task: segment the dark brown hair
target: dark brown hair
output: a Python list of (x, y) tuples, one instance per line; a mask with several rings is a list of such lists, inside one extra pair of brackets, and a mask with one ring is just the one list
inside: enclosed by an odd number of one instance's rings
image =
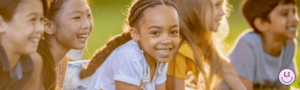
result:
[[(44, 35), (45, 39), (40, 40), (38, 47), (38, 48), (37, 52), (42, 56), (43, 60), (43, 68), (42, 73), (43, 81), (43, 85), (45, 89), (46, 90), (54, 90), (58, 88), (60, 88), (58, 84), (58, 80), (59, 80), (56, 76), (55, 63), (52, 55), (49, 48), (51, 46), (45, 41), (47, 38), (47, 33), (44, 33)], [(50, 4), (50, 6), (49, 13), (45, 15), (48, 20), (56, 22), (57, 15), (62, 9), (63, 4), (68, 0), (53, 0)], [(86, 0), (87, 4), (89, 5), (91, 4), (89, 4), (91, 0)]]
[[(17, 7), (20, 1), (21, 0), (0, 0), (0, 12), (1, 10), (0, 14), (4, 19), (6, 22), (10, 21), (12, 18), (15, 12), (15, 10)], [(39, 0), (42, 2), (43, 6), (44, 15), (46, 15), (48, 10), (48, 6), (49, 0)]]
[(143, 16), (144, 11), (149, 8), (152, 7), (154, 7), (158, 5), (165, 5), (174, 7), (177, 11), (177, 9), (175, 6), (175, 5), (168, 1), (164, 0), (134, 0), (131, 6), (128, 10), (126, 21), (126, 23), (124, 26), (124, 32), (115, 36), (111, 37), (106, 44), (106, 45), (103, 46), (96, 52), (87, 66), (87, 68), (84, 68), (80, 73), (80, 78), (84, 78), (89, 76), (93, 74), (96, 70), (106, 59), (112, 52), (115, 49), (128, 41), (132, 39), (130, 34), (128, 30), (129, 27), (138, 27), (138, 24), (140, 20)]
[(270, 22), (269, 17), (269, 15), (273, 9), (281, 3), (283, 4), (287, 4), (291, 3), (295, 5), (296, 4), (296, 0), (243, 0), (243, 1), (240, 7), (241, 7), (241, 11), (248, 22), (252, 28), (253, 28), (256, 33), (260, 33), (254, 25), (254, 19), (257, 18), (261, 18), (263, 20)]

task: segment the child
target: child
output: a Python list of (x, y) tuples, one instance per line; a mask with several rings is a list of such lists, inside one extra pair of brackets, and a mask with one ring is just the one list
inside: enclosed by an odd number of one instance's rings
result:
[[(175, 2), (179, 9), (181, 17), (180, 30), (182, 34), (178, 52), (174, 58), (170, 61), (168, 69), (168, 83), (166, 89), (169, 90), (185, 90), (186, 85), (185, 79), (190, 71), (191, 71), (195, 79), (196, 89), (207, 90), (213, 90), (218, 89), (221, 81), (223, 80), (231, 89), (238, 90), (245, 90), (245, 88), (239, 79), (234, 69), (230, 64), (225, 56), (217, 45), (222, 41), (216, 33), (222, 31), (227, 28), (218, 29), (221, 24), (227, 24), (224, 9), (226, 10), (225, 4), (226, 0), (172, 0)], [(221, 23), (220, 22), (222, 18), (225, 19), (226, 20)], [(224, 32), (220, 35), (226, 35)]]
[(30, 81), (27, 85), (29, 90), (35, 90), (42, 89), (49, 90), (60, 89), (62, 83), (64, 79), (65, 73), (67, 66), (68, 59), (64, 58), (70, 49), (84, 49), (86, 46), (87, 40), (93, 28), (93, 21), (90, 10), (89, 5), (89, 0), (54, 0), (50, 5), (50, 10), (49, 14), (47, 14), (46, 18), (44, 39), (40, 43), (37, 52), (31, 55), (34, 60), (39, 60), (40, 62), (35, 64), (34, 73)]
[[(167, 61), (168, 62), (175, 53), (177, 49), (179, 42), (179, 16), (177, 10), (174, 5), (169, 2), (165, 0), (135, 0), (129, 9), (127, 19), (128, 24), (126, 29), (128, 30), (117, 36), (109, 41), (105, 48), (99, 51), (93, 58), (90, 62), (86, 70), (82, 70), (81, 73), (83, 78), (87, 77), (95, 72), (89, 85), (87, 89), (90, 90), (97, 90), (101, 89), (106, 90), (121, 90), (138, 90), (142, 89), (149, 90), (164, 90), (165, 88), (166, 74), (168, 65)], [(107, 53), (113, 52), (108, 56), (110, 57), (105, 56), (104, 52)], [(107, 58), (102, 65), (103, 57)], [(121, 40), (121, 43), (117, 42)], [(127, 42), (124, 45), (123, 42)], [(119, 47), (116, 50), (115, 47)], [(97, 72), (93, 71), (97, 69)], [(87, 73), (89, 74), (82, 74)]]
[(295, 53), (296, 47), (297, 27), (299, 19), (297, 13), (296, 0), (244, 0), (241, 6), (242, 11), (244, 16), (252, 28), (243, 32), (236, 41), (235, 45), (229, 54), (231, 61), (242, 81), (248, 90), (259, 89), (286, 89), (289, 87), (280, 83), (278, 77), (280, 71), (284, 69), (292, 69), (295, 73)]
[(43, 23), (44, 15), (47, 14), (47, 0), (0, 0), (0, 90), (21, 90), (31, 77), (33, 70), (33, 65), (35, 62), (30, 58), (29, 54), (36, 52), (38, 45), (39, 40), (41, 37), (44, 30)]

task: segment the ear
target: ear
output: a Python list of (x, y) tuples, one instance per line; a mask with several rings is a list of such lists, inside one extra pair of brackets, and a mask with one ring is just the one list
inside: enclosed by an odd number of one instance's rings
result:
[(6, 31), (8, 26), (7, 25), (2, 16), (0, 14), (0, 34), (5, 33), (5, 31)]
[(130, 33), (133, 40), (138, 41), (140, 40), (139, 33), (138, 35), (138, 30), (136, 28), (132, 27), (130, 27)]
[(269, 22), (265, 21), (260, 18), (256, 17), (258, 18), (255, 18), (253, 22), (255, 27), (259, 30), (257, 31), (263, 32), (268, 31), (269, 26)]
[(43, 21), (45, 26), (45, 32), (50, 35), (55, 33), (54, 30), (55, 32), (54, 27), (54, 23), (49, 20), (45, 18)]

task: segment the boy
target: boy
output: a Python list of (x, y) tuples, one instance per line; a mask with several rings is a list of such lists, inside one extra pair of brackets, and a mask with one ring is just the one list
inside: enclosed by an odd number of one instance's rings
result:
[(286, 89), (289, 87), (282, 84), (279, 80), (278, 76), (280, 71), (284, 69), (292, 69), (295, 73), (295, 55), (296, 47), (297, 27), (299, 19), (297, 13), (296, 0), (244, 0), (241, 6), (242, 11), (244, 16), (252, 28), (245, 31), (240, 35), (229, 55), (232, 64), (235, 68), (241, 80), (248, 90), (259, 89), (268, 89), (272, 88), (279, 89)]

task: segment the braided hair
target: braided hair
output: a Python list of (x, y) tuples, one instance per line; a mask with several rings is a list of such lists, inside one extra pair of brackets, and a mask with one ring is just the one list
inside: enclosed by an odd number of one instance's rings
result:
[(86, 68), (83, 68), (80, 73), (80, 78), (82, 79), (86, 77), (90, 76), (95, 73), (95, 72), (106, 59), (112, 52), (115, 49), (133, 38), (131, 38), (129, 27), (138, 27), (139, 22), (142, 17), (145, 10), (151, 7), (154, 7), (160, 5), (165, 5), (173, 7), (178, 11), (174, 4), (166, 0), (134, 0), (129, 9), (128, 9), (126, 21), (123, 29), (124, 31), (120, 34), (114, 36), (109, 39), (107, 43), (98, 50), (97, 51), (94, 55), (89, 63)]

